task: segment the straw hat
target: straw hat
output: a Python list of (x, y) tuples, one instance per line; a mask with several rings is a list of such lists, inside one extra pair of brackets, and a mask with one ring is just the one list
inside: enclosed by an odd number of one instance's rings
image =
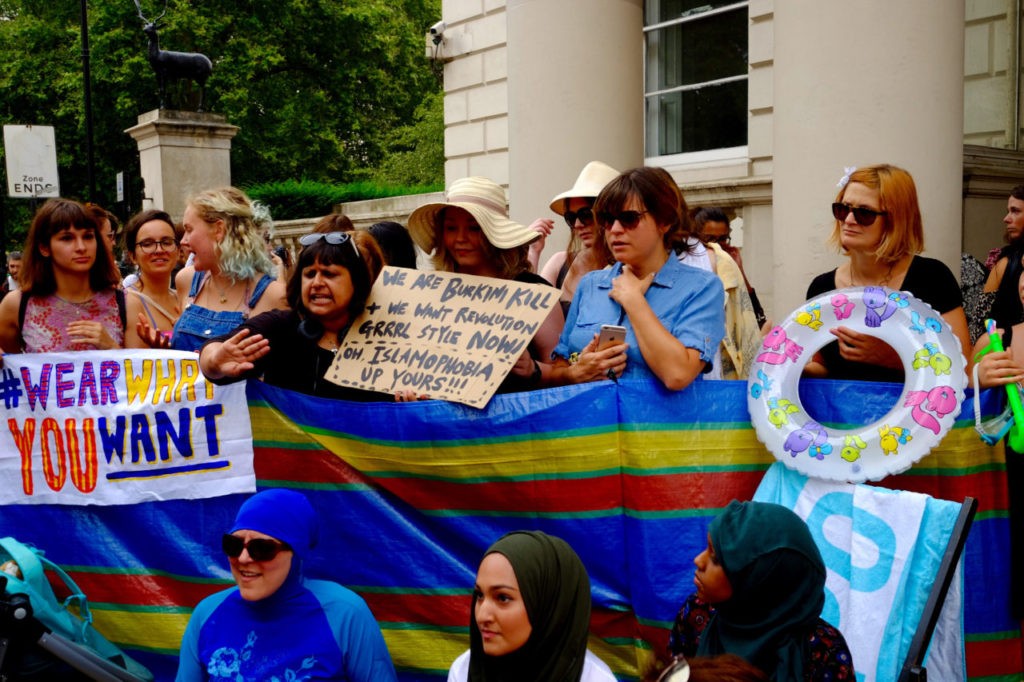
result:
[(469, 177), (454, 181), (446, 193), (447, 202), (427, 204), (416, 209), (409, 217), (409, 230), (413, 239), (422, 250), (429, 254), (434, 250), (436, 234), (440, 231), (437, 222), (438, 215), (445, 208), (450, 206), (464, 209), (474, 217), (490, 244), (499, 249), (508, 249), (526, 244), (540, 237), (538, 231), (509, 220), (504, 189), (492, 180), (480, 177)]
[(575, 198), (596, 198), (605, 186), (620, 175), (619, 171), (599, 161), (591, 161), (584, 167), (572, 188), (554, 197), (550, 204), (550, 209), (559, 215), (564, 215), (565, 209), (564, 205), (566, 199)]

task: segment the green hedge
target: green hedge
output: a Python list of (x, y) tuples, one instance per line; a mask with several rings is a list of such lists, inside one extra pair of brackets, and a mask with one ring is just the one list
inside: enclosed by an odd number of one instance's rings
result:
[(266, 204), (275, 220), (286, 220), (316, 217), (331, 213), (338, 203), (444, 191), (443, 184), (428, 186), (389, 186), (366, 181), (346, 184), (331, 184), (304, 180), (300, 181), (289, 180), (256, 184), (244, 188), (249, 197)]

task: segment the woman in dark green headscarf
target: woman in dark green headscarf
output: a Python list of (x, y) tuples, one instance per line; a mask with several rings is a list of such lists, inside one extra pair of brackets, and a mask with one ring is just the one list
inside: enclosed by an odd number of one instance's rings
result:
[(587, 649), (591, 603), (589, 579), (581, 560), (565, 541), (538, 531), (517, 531), (505, 535), (487, 550), (478, 570), (470, 626), (470, 649), (453, 662), (448, 678), (449, 682), (616, 682), (611, 670)]
[(726, 653), (739, 655), (766, 672), (774, 682), (795, 682), (854, 679), (851, 655), (840, 632), (819, 617), (824, 605), (825, 567), (820, 553), (804, 521), (790, 510), (777, 504), (734, 501), (709, 525), (708, 548), (695, 558), (697, 593), (688, 599), (676, 621), (670, 642), (670, 651), (685, 655), (713, 656)]

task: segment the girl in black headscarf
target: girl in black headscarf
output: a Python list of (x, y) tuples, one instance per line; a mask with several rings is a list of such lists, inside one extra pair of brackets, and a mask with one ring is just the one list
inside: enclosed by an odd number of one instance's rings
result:
[(824, 606), (825, 564), (806, 524), (793, 511), (776, 504), (733, 501), (709, 526), (708, 548), (694, 559), (697, 593), (688, 599), (676, 620), (669, 644), (672, 654), (714, 656), (727, 653), (739, 655), (765, 672), (773, 682), (818, 682), (855, 679), (850, 652), (840, 632), (819, 617)]
[(578, 556), (565, 541), (538, 531), (515, 531), (504, 536), (488, 549), (478, 569), (470, 627), (470, 649), (455, 660), (447, 682), (616, 682), (607, 665), (587, 650), (591, 602), (588, 574)]

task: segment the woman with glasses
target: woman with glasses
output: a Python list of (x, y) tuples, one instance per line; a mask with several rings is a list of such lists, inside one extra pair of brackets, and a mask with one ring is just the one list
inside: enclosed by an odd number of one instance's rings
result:
[(388, 400), (386, 394), (339, 386), (324, 378), (351, 323), (363, 310), (373, 284), (383, 266), (383, 256), (373, 237), (368, 232), (314, 232), (299, 239), (302, 248), (287, 287), (287, 299), (290, 309), (268, 311), (249, 319), (233, 330), (205, 344), (200, 351), (200, 367), (207, 378), (217, 383), (260, 377), (267, 383), (294, 391), (322, 397), (366, 402)]
[[(284, 286), (275, 280), (275, 270), (268, 253), (249, 197), (233, 186), (201, 192), (189, 200), (183, 218), (184, 234), (181, 245), (189, 247), (193, 255), (193, 265), (180, 270), (175, 279), (181, 312), (170, 340), (170, 348), (197, 351), (205, 342), (234, 328), (250, 317), (269, 310), (286, 308)], [(147, 324), (140, 325), (139, 334), (149, 346), (166, 348), (166, 340)]]
[(123, 347), (126, 317), (124, 292), (119, 287), (120, 277), (110, 249), (101, 242), (100, 228), (95, 219), (81, 203), (67, 199), (49, 199), (36, 213), (29, 229), (18, 280), (19, 288), (6, 295), (0, 304), (0, 349), (8, 353), (40, 353), (66, 351), (106, 350)]
[[(807, 291), (807, 298), (811, 299), (831, 290), (849, 287), (883, 286), (896, 291), (906, 291), (927, 303), (939, 313), (960, 340), (962, 350), (969, 356), (971, 344), (959, 286), (952, 272), (940, 261), (919, 255), (924, 248), (924, 235), (915, 182), (906, 170), (885, 163), (849, 171), (839, 182), (839, 191), (831, 209), (835, 220), (830, 242), (848, 256), (848, 262), (813, 279)], [(807, 376), (876, 381), (903, 382), (903, 364), (893, 348), (877, 338), (840, 326), (829, 331), (839, 340), (825, 346), (803, 370)]]
[(553, 254), (541, 271), (542, 277), (561, 290), (560, 303), (563, 309), (563, 315), (567, 315), (575, 290), (582, 276), (589, 272), (602, 269), (612, 264), (614, 260), (600, 236), (600, 231), (596, 223), (593, 208), (597, 196), (606, 184), (618, 176), (618, 171), (599, 161), (592, 161), (584, 167), (572, 188), (554, 197), (550, 204), (551, 210), (564, 218), (571, 232), (568, 249)]
[[(654, 376), (669, 390), (681, 390), (709, 369), (724, 334), (724, 295), (721, 283), (713, 273), (681, 264), (672, 250), (688, 210), (684, 198), (669, 174), (661, 168), (643, 167), (624, 172), (602, 189), (594, 207), (605, 242), (617, 263), (609, 270), (593, 271), (582, 278), (571, 305), (566, 324), (555, 352), (552, 383), (578, 383), (596, 380)], [(626, 328), (625, 342), (599, 349), (597, 340), (604, 325), (618, 325)]]
[(478, 568), (469, 623), (470, 649), (454, 660), (447, 682), (614, 682), (615, 678), (608, 666), (587, 649), (591, 609), (590, 581), (584, 565), (572, 547), (562, 539), (537, 531), (516, 531), (504, 535), (487, 550)]
[(211, 680), (347, 680), (355, 682), (395, 682), (396, 675), (378, 624), (363, 599), (338, 583), (305, 578), (306, 562), (319, 540), (319, 522), (313, 507), (303, 494), (290, 490), (263, 490), (242, 503), (229, 533), (223, 536), (221, 546), (228, 559), (236, 586), (204, 598), (194, 610), (183, 637), (176, 680), (180, 682)]
[(141, 325), (147, 325), (150, 330), (157, 330), (161, 336), (169, 340), (175, 322), (180, 314), (178, 296), (172, 287), (172, 275), (178, 260), (178, 235), (170, 215), (161, 210), (150, 209), (134, 215), (126, 224), (124, 234), (125, 249), (130, 259), (137, 267), (137, 276), (133, 278), (130, 284), (125, 285), (127, 316), (131, 323), (126, 330), (126, 348), (142, 348), (147, 346), (138, 330)]
[[(536, 284), (549, 284), (546, 280), (532, 272), (528, 257), (529, 244), (539, 238), (539, 232), (509, 219), (504, 188), (487, 178), (471, 177), (454, 181), (446, 193), (446, 201), (419, 206), (409, 217), (409, 230), (413, 239), (425, 253), (433, 253), (432, 260), (436, 270)], [(498, 389), (498, 394), (536, 389), (547, 382), (550, 358), (564, 321), (560, 308), (555, 307), (547, 317)]]

